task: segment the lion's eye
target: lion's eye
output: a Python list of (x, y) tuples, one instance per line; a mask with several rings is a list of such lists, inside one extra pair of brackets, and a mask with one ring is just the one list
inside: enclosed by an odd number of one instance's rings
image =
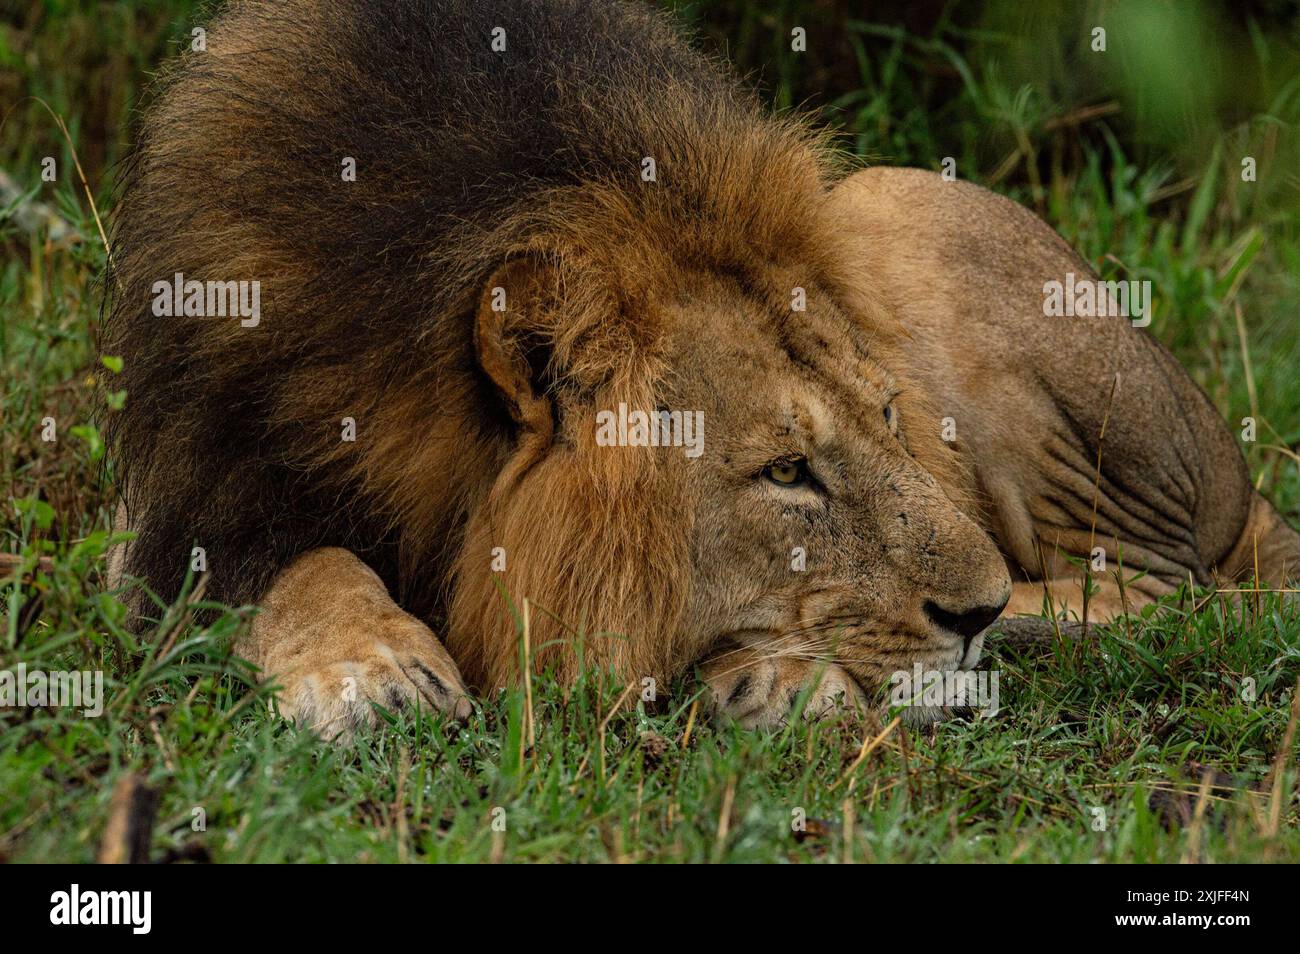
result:
[(763, 475), (772, 482), (779, 485), (789, 487), (802, 485), (808, 481), (807, 461), (804, 457), (799, 459), (779, 461), (769, 465), (763, 470)]
[(898, 429), (897, 416), (892, 403), (885, 405), (883, 410), (883, 414), (885, 421), (891, 432), (896, 434)]

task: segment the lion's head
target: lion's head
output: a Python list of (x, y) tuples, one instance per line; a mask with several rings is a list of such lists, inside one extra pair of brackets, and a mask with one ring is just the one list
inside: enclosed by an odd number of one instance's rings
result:
[(979, 657), (982, 631), (1011, 594), (1007, 568), (993, 541), (957, 503), (970, 485), (958, 455), (940, 439), (941, 417), (906, 379), (905, 334), (846, 267), (818, 168), (806, 152), (790, 150), (778, 175), (804, 186), (799, 203), (737, 205), (745, 221), (701, 226), (656, 219), (657, 207), (590, 204), (550, 247), (523, 249), (487, 282), (477, 319), (477, 356), (514, 424), (491, 494), (471, 517), (456, 574), (448, 645), (472, 681), (496, 685), (516, 670), (522, 597), (528, 597), (535, 657), (567, 674), (579, 659), (615, 664), (627, 678), (670, 675), (730, 637), (767, 638), (775, 650), (832, 658), (867, 686), (917, 662), (936, 669), (970, 668)]

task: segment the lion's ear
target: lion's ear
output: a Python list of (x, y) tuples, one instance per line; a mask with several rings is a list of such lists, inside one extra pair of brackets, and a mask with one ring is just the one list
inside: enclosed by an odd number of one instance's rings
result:
[(509, 261), (494, 272), (487, 282), (480, 301), (475, 326), (475, 345), (478, 362), (486, 375), (496, 386), (511, 416), (519, 426), (549, 439), (553, 426), (552, 406), (544, 382), (548, 349), (543, 317), (550, 288), (551, 267), (528, 257), (519, 257)]

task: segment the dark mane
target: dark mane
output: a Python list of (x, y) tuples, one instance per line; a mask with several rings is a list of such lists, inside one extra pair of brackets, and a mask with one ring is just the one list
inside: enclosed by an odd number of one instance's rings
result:
[[(574, 351), (587, 341), (601, 301), (613, 308), (643, 299), (678, 263), (719, 266), (815, 244), (811, 199), (825, 188), (825, 169), (815, 138), (797, 123), (774, 120), (708, 60), (692, 51), (663, 19), (640, 5), (582, 0), (276, 0), (232, 3), (209, 27), (206, 52), (189, 52), (165, 77), (126, 168), (113, 231), (115, 271), (103, 351), (123, 357), (127, 405), (108, 425), (136, 539), (125, 566), (166, 599), (179, 591), (193, 544), (206, 549), (211, 597), (236, 604), (254, 601), (293, 555), (320, 545), (344, 545), (368, 560), (414, 612), (436, 613), (466, 517), (481, 502), (504, 457), (510, 422), (474, 363), (470, 315), (487, 278), (510, 254), (526, 249), (557, 258), (582, 248), (587, 268), (574, 271), (565, 291), (587, 306), (551, 344)], [(230, 317), (158, 317), (151, 312), (152, 285), (177, 273), (201, 281), (260, 280), (262, 319), (253, 329)], [(645, 155), (657, 161), (656, 187), (639, 177)], [(344, 416), (357, 421), (356, 443), (339, 440)], [(356, 182), (341, 179), (344, 157), (356, 159)], [(490, 48), (496, 27), (505, 29), (506, 53)]]

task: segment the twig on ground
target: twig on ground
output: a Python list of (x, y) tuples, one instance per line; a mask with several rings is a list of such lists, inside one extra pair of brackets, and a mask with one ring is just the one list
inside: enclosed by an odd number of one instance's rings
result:
[(154, 819), (158, 800), (158, 791), (143, 784), (142, 780), (136, 773), (127, 773), (120, 778), (114, 789), (110, 806), (108, 822), (100, 845), (97, 861), (102, 864), (148, 864)]

